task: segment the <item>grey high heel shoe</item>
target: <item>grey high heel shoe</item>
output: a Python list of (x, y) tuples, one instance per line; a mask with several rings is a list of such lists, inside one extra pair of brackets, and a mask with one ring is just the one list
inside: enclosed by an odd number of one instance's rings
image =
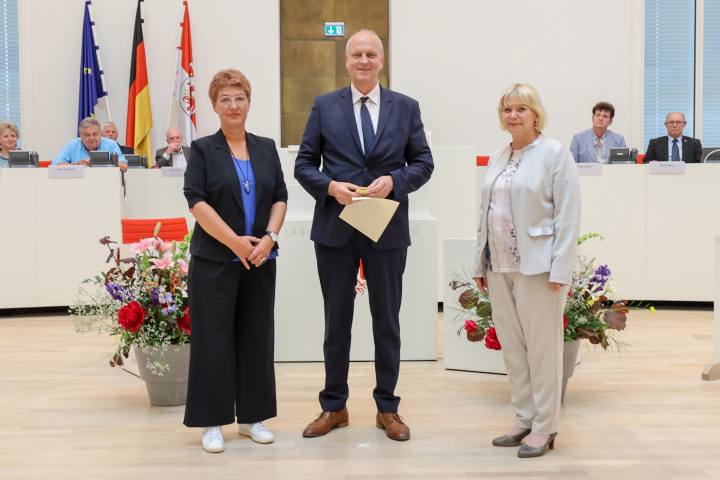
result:
[(554, 441), (558, 433), (556, 432), (549, 435), (547, 442), (543, 445), (538, 447), (532, 447), (523, 442), (517, 454), (519, 458), (527, 458), (543, 456), (550, 449), (554, 449)]
[(494, 446), (509, 447), (517, 446), (521, 445), (524, 438), (531, 433), (531, 429), (527, 429), (520, 433), (513, 435), (505, 435), (496, 438), (491, 441)]

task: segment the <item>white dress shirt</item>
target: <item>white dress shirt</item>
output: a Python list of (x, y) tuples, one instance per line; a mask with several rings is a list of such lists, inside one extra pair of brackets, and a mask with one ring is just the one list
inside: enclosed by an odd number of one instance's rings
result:
[(168, 155), (167, 152), (163, 153), (163, 157), (167, 160), (172, 160), (172, 167), (187, 167), (187, 160), (185, 156), (182, 147), (179, 152), (172, 152), (172, 156)]

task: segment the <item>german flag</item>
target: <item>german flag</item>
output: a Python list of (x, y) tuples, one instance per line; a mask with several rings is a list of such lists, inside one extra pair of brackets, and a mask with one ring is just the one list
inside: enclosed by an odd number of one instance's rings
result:
[(147, 156), (148, 162), (151, 165), (153, 157), (150, 142), (150, 131), (153, 125), (152, 120), (146, 60), (142, 25), (143, 23), (141, 8), (142, 0), (138, 1), (133, 40), (131, 68), (129, 85), (128, 108), (126, 131), (126, 145), (133, 147), (136, 154)]

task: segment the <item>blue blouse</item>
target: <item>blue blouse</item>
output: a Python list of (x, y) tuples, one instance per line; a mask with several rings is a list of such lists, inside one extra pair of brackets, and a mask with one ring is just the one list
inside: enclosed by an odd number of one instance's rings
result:
[[(245, 212), (245, 236), (251, 236), (254, 224), (256, 209), (256, 188), (254, 174), (250, 160), (240, 160), (233, 156), (232, 157), (241, 186), (244, 214)], [(278, 251), (276, 250), (269, 253), (268, 260), (278, 257)], [(239, 257), (236, 257), (233, 261), (240, 262)]]

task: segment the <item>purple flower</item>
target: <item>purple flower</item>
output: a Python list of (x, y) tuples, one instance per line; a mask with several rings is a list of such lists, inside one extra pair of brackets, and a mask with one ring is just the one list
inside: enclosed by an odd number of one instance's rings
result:
[(106, 289), (111, 296), (114, 300), (121, 301), (131, 300), (134, 298), (130, 293), (127, 288), (121, 285), (114, 283), (110, 282), (106, 284)]
[(153, 288), (150, 293), (151, 299), (153, 305), (156, 306), (160, 304), (158, 288)]
[(590, 281), (601, 286), (604, 286), (610, 276), (611, 272), (607, 265), (605, 265), (598, 267), (595, 273), (595, 276), (592, 277)]
[(161, 311), (163, 315), (173, 314), (178, 311), (178, 307), (174, 305), (172, 305), (165, 308), (164, 307)]

